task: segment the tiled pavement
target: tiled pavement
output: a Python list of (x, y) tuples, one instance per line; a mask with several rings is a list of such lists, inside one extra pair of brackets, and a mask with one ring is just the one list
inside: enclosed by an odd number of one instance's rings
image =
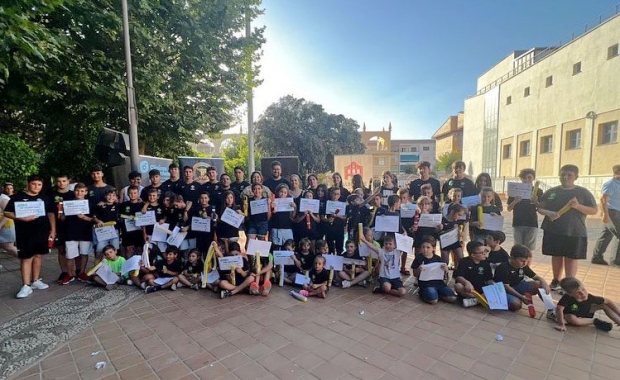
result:
[[(107, 316), (59, 347), (38, 363), (14, 375), (13, 379), (258, 379), (508, 379), (620, 379), (620, 331), (601, 333), (592, 328), (571, 328), (565, 333), (556, 332), (542, 313), (530, 320), (525, 309), (521, 313), (498, 312), (489, 313), (478, 307), (467, 309), (442, 303), (433, 306), (424, 304), (414, 295), (403, 298), (370, 294), (369, 288), (333, 289), (326, 300), (311, 299), (304, 304), (289, 296), (286, 289), (275, 288), (268, 298), (239, 295), (222, 301), (213, 294), (182, 289), (141, 296), (119, 311)], [(55, 285), (47, 292), (38, 292), (29, 299), (20, 301), (12, 299), (15, 289), (14, 274), (3, 272), (0, 276), (0, 319), (4, 322), (73, 291), (78, 285), (61, 288)], [(591, 292), (620, 300), (620, 268), (594, 266), (582, 260), (578, 274)], [(535, 252), (533, 270), (550, 280), (550, 260)], [(590, 252), (602, 225), (596, 219), (588, 220), (591, 235)], [(47, 257), (45, 278), (53, 278), (53, 257)], [(95, 362), (106, 361), (106, 368), (94, 370)], [(543, 310), (542, 304), (536, 299), (537, 310)], [(505, 338), (501, 341), (495, 340), (499, 333)], [(1, 264), (8, 267), (6, 259)]]

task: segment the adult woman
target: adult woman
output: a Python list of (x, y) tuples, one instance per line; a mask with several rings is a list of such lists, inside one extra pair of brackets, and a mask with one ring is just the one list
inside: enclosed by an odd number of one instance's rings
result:
[[(263, 197), (270, 198), (272, 193), (267, 187), (263, 185), (263, 178), (261, 173), (257, 171), (253, 171), (250, 177), (250, 183), (252, 184), (256, 183), (261, 184), (261, 185), (263, 189), (262, 193)], [(242, 195), (243, 196), (250, 197), (250, 198), (254, 196), (254, 194), (252, 190), (252, 186), (248, 186), (243, 190)]]
[[(476, 178), (475, 185), (479, 193), (483, 188), (488, 187), (492, 188), (492, 182), (489, 173), (480, 173)], [(493, 205), (503, 212), (503, 208), (501, 199), (495, 191), (493, 192), (494, 198)]]
[(15, 244), (15, 229), (13, 220), (12, 220), (1, 215), (14, 192), (14, 187), (12, 183), (8, 182), (3, 185), (3, 191), (0, 195), (0, 247), (9, 253), (11, 256), (16, 257), (18, 253)]
[(352, 183), (353, 189), (352, 187), (352, 192), (354, 192), (358, 189), (362, 189), (363, 193), (362, 197), (365, 199), (369, 197), (371, 193), (370, 189), (366, 188), (363, 181), (362, 176), (359, 174), (355, 174), (352, 178)]
[(291, 188), (289, 190), (289, 195), (295, 199), (296, 199), (301, 197), (303, 191), (301, 182), (301, 178), (296, 174), (292, 174), (290, 177)]
[(307, 190), (311, 190), (315, 192), (316, 194), (316, 190), (319, 184), (318, 178), (316, 174), (315, 174), (312, 173), (307, 176), (306, 186), (307, 184)]
[(341, 202), (345, 202), (350, 194), (350, 191), (345, 188), (344, 188), (341, 175), (337, 172), (334, 172), (332, 176), (333, 186), (333, 187), (329, 189), (331, 194), (331, 189), (339, 189), (340, 191), (340, 196), (339, 201)]

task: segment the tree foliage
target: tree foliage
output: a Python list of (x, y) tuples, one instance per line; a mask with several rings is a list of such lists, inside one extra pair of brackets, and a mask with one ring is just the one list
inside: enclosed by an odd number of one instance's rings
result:
[[(32, 146), (45, 151), (44, 168), (79, 173), (86, 164), (73, 162), (92, 158), (93, 141), (101, 128), (106, 127), (127, 132), (126, 89), (121, 4), (118, 0), (9, 0), (0, 5), (0, 131), (10, 131), (18, 134)], [(257, 85), (258, 66), (252, 63), (258, 61), (264, 41), (262, 28), (254, 29), (250, 39), (244, 35), (246, 9), (253, 20), (260, 14), (260, 0), (131, 0), (129, 4), (130, 30), (134, 80), (139, 123), (140, 154), (173, 157), (190, 152), (189, 143), (194, 142), (196, 129), (208, 134), (215, 134), (232, 126), (236, 109), (245, 101), (246, 90)]]
[(37, 173), (40, 156), (24, 142), (15, 135), (12, 134), (0, 133), (0, 145), (2, 148), (0, 151), (0, 166), (3, 170), (0, 170), (0, 183), (7, 181), (16, 183), (16, 189), (24, 185), (26, 176)]
[[(225, 161), (225, 172), (228, 173), (233, 181), (235, 180), (234, 175), (234, 168), (237, 166), (243, 167), (248, 177), (250, 173), (248, 173), (249, 163), (249, 147), (247, 134), (231, 138), (231, 141), (222, 150), (222, 156)], [(255, 149), (254, 153), (255, 163), (260, 164), (262, 155), (259, 149)]]
[(439, 174), (442, 173), (447, 173), (452, 170), (451, 166), (453, 162), (457, 161), (462, 159), (462, 155), (460, 151), (454, 150), (455, 151), (446, 152), (440, 155), (438, 158), (435, 171)]
[(257, 143), (265, 156), (298, 156), (302, 173), (319, 172), (334, 170), (334, 155), (363, 153), (365, 149), (358, 131), (359, 127), (357, 122), (344, 116), (326, 113), (321, 105), (288, 95), (268, 107), (255, 124), (257, 136)]

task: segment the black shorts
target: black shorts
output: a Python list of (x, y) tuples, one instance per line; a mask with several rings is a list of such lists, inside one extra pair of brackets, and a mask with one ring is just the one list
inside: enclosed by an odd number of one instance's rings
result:
[(563, 257), (574, 259), (586, 259), (587, 251), (587, 237), (575, 237), (556, 234), (545, 231), (543, 235), (542, 250), (543, 255)]
[(394, 289), (398, 289), (403, 287), (403, 284), (401, 279), (399, 278), (394, 278), (392, 279), (381, 277), (379, 279), (380, 286), (381, 285), (385, 282), (389, 282), (391, 284), (391, 288)]
[(127, 232), (123, 233), (122, 238), (122, 247), (126, 247), (133, 246), (142, 247), (144, 244), (144, 240), (143, 236), (142, 231), (134, 231), (130, 232)]
[(590, 295), (588, 299), (583, 302), (570, 305), (564, 308), (564, 314), (572, 314), (578, 317), (583, 318), (594, 318), (594, 312), (600, 308), (595, 306), (604, 304), (604, 298), (599, 296)]
[(30, 236), (19, 238), (20, 235), (17, 235), (16, 244), (18, 251), (18, 259), (29, 259), (33, 257), (38, 254), (46, 254), (49, 252), (47, 236), (38, 236), (35, 234), (34, 236)]

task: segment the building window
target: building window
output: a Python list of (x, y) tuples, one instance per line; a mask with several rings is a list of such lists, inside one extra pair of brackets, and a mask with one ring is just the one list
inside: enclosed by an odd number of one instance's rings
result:
[(503, 146), (503, 151), (502, 155), (503, 159), (510, 159), (511, 157), (511, 144), (507, 144)]
[(402, 149), (401, 147), (401, 152), (409, 152), (410, 150), (410, 148), (408, 147), (403, 147)]
[(540, 144), (540, 153), (551, 153), (553, 150), (553, 135), (547, 135), (549, 136), (545, 136), (541, 137)]
[(619, 55), (619, 44), (614, 44), (608, 48), (608, 57), (606, 58), (610, 59), (615, 57)]
[(581, 62), (578, 62), (573, 65), (573, 75), (575, 75), (581, 73), (582, 69), (581, 68)]
[(521, 157), (530, 156), (530, 140), (520, 141), (520, 155)]
[(553, 76), (548, 76), (546, 79), (546, 87), (549, 87), (553, 85)]
[(529, 86), (525, 88), (524, 91), (524, 97), (528, 97), (530, 94), (530, 88)]
[(567, 132), (566, 143), (566, 149), (580, 149), (581, 147), (581, 132), (580, 128), (575, 130), (569, 131)]
[(510, 105), (512, 102), (512, 97), (510, 96), (509, 95), (506, 99), (506, 105)]
[(411, 152), (417, 152), (418, 150), (418, 148), (416, 147), (412, 147), (411, 150)]
[(599, 125), (599, 144), (609, 144), (616, 143), (618, 138), (618, 121), (614, 121)]
[(382, 166), (385, 165), (385, 159), (383, 158), (379, 158), (378, 161), (378, 165)]
[(423, 149), (423, 151), (429, 151), (430, 148), (428, 146), (424, 146)]

